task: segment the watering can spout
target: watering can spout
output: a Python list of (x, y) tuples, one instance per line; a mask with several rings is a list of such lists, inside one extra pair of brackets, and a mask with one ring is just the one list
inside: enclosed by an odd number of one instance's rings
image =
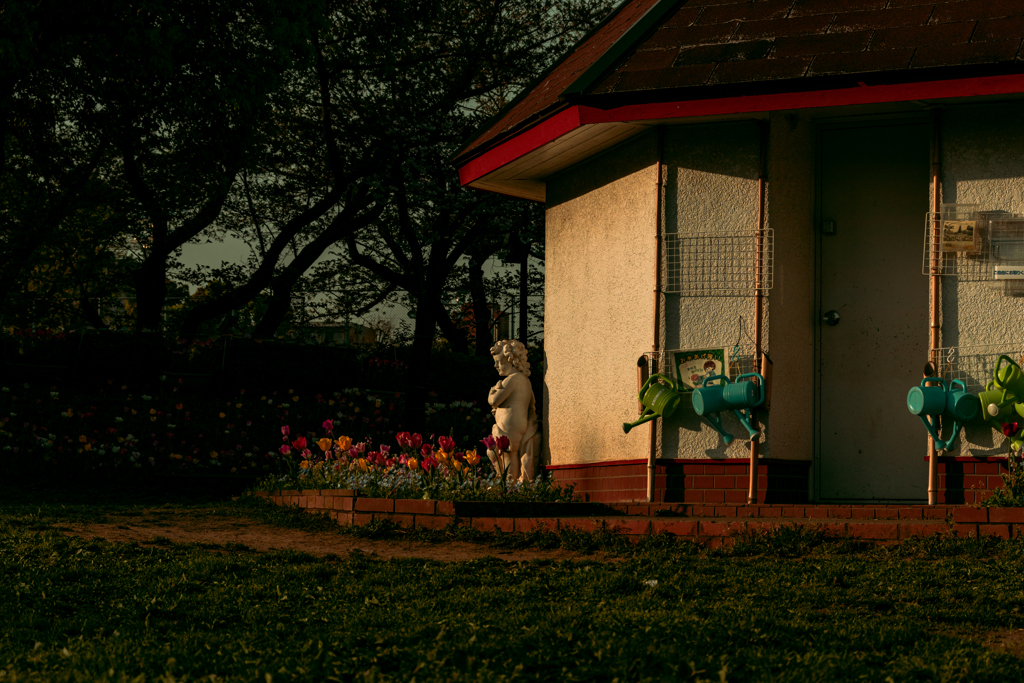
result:
[(638, 399), (646, 409), (639, 419), (631, 423), (623, 423), (624, 433), (628, 433), (634, 427), (660, 417), (668, 417), (675, 411), (681, 399), (677, 386), (671, 379), (660, 374), (653, 374), (645, 382), (638, 393)]

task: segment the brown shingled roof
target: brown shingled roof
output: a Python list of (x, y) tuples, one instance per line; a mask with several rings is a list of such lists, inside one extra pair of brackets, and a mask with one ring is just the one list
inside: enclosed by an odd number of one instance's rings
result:
[[(465, 160), (564, 107), (565, 90), (573, 85), (573, 96), (614, 96), (667, 89), (708, 88), (821, 77), (982, 65), (1024, 65), (1024, 0), (687, 0), (633, 0), (622, 5), (606, 23), (570, 51), (536, 86), (512, 103), (492, 124), (465, 147), (459, 158)], [(664, 3), (680, 5), (655, 29), (646, 31), (639, 41), (626, 46), (621, 39), (651, 10), (665, 9)], [(609, 69), (595, 75), (601, 60), (611, 60)]]
[(1021, 43), (1024, 38), (1024, 0), (689, 0), (666, 21), (615, 70), (589, 90), (595, 95), (643, 90), (739, 83), (831, 75), (1022, 61)]

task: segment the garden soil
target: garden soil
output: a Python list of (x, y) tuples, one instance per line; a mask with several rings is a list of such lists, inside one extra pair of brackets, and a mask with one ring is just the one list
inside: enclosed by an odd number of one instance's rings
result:
[(105, 522), (67, 523), (61, 526), (65, 534), (120, 543), (135, 543), (149, 547), (173, 544), (198, 544), (212, 552), (263, 552), (279, 550), (297, 551), (323, 557), (330, 555), (341, 557), (357, 554), (379, 559), (414, 558), (446, 562), (473, 560), (490, 557), (513, 562), (529, 561), (590, 560), (607, 561), (616, 559), (602, 553), (586, 555), (565, 550), (517, 549), (494, 548), (487, 545), (457, 541), (434, 543), (397, 539), (366, 539), (339, 532), (309, 532), (249, 520), (245, 518), (184, 510), (150, 509), (133, 516)]

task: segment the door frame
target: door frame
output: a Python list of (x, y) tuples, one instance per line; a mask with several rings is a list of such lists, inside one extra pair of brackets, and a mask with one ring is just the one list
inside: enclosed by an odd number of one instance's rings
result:
[[(814, 336), (813, 380), (812, 461), (809, 477), (810, 499), (815, 502), (822, 501), (821, 490), (822, 483), (820, 475), (822, 468), (821, 408), (822, 392), (821, 372), (822, 256), (822, 136), (824, 132), (838, 129), (871, 128), (915, 124), (927, 124), (933, 128), (934, 120), (927, 110), (920, 112), (860, 115), (818, 119), (813, 125), (813, 185), (814, 204), (813, 211), (814, 255), (814, 292), (812, 313)], [(864, 503), (866, 499), (828, 499), (829, 503)], [(934, 135), (930, 135), (929, 152), (933, 153)], [(923, 442), (923, 453), (926, 452), (926, 442)], [(921, 305), (928, 306), (926, 299)]]

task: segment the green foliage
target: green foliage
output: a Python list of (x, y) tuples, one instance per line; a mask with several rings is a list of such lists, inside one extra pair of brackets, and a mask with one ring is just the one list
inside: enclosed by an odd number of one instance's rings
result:
[(1004, 483), (1003, 487), (997, 489), (981, 502), (981, 507), (1024, 507), (1024, 464), (1018, 454), (1012, 452), (1007, 458), (1008, 471), (1000, 475)]
[[(193, 544), (119, 544), (68, 537), (49, 526), (60, 519), (60, 507), (4, 504), (0, 509), (0, 608), (6, 619), (0, 635), (0, 681), (127, 680), (321, 681), (334, 680), (501, 681), (505, 680), (754, 681), (1010, 681), (1024, 676), (1021, 660), (985, 645), (1020, 626), (1024, 594), (1012, 579), (1024, 553), (1019, 541), (986, 545), (978, 555), (946, 557), (888, 547), (834, 555), (821, 545), (791, 557), (767, 547), (758, 555), (700, 552), (691, 545), (656, 539), (622, 547), (618, 561), (507, 562), (491, 559), (456, 563), (374, 559), (362, 552), (343, 558), (284, 551), (257, 553), (241, 547), (206, 548)], [(495, 544), (496, 551), (524, 544), (509, 533), (476, 536)], [(361, 531), (369, 538), (394, 538), (395, 530), (380, 527)], [(554, 548), (554, 535), (538, 534), (535, 542)], [(263, 515), (246, 502), (235, 513)], [(438, 539), (473, 540), (440, 530)]]

